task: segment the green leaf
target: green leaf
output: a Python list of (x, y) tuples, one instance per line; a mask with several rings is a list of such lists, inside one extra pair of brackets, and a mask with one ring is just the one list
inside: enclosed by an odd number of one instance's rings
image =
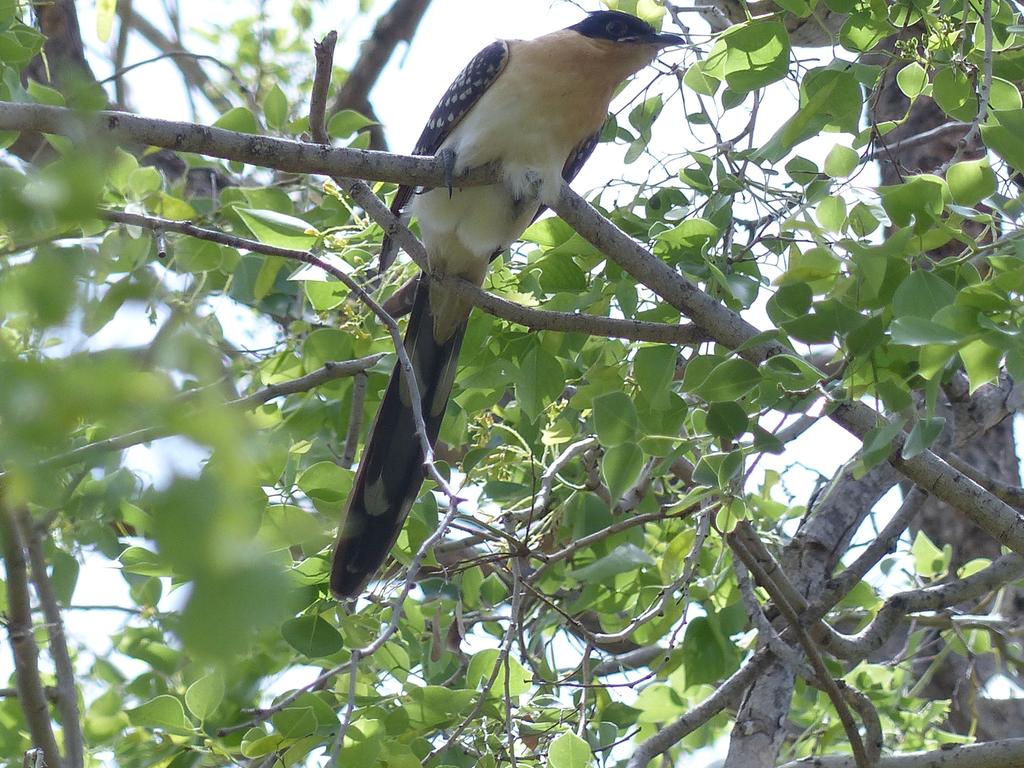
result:
[[(471, 660), (466, 673), (466, 684), (474, 689), (480, 689), (489, 680), (500, 655), (498, 649), (488, 649), (475, 654)], [(531, 689), (532, 676), (515, 657), (508, 657), (508, 689), (510, 695), (517, 696), (528, 693)], [(493, 684), (487, 693), (496, 696), (504, 697), (505, 691), (505, 664), (501, 663)]]
[(871, 429), (865, 437), (861, 454), (861, 462), (865, 468), (869, 469), (887, 459), (893, 450), (893, 442), (902, 432), (903, 422), (899, 420), (888, 422), (881, 426)]
[(255, 237), (262, 243), (278, 247), (299, 250), (307, 250), (315, 244), (320, 234), (313, 226), (301, 219), (272, 210), (237, 208), (236, 212)]
[(637, 570), (644, 567), (654, 567), (657, 563), (651, 555), (633, 544), (627, 543), (617, 547), (610, 553), (583, 567), (570, 571), (568, 575), (579, 582), (604, 583), (616, 575)]
[(281, 735), (277, 733), (266, 735), (260, 729), (252, 729), (252, 732), (246, 734), (242, 741), (241, 748), (242, 756), (249, 758), (256, 758), (268, 755), (278, 750), (284, 739)]
[(743, 468), (744, 460), (742, 451), (737, 450), (724, 453), (709, 452), (701, 456), (694, 470), (693, 477), (695, 483), (725, 489)]
[(708, 409), (707, 420), (707, 426), (711, 433), (723, 440), (735, 440), (747, 431), (749, 420), (745, 410), (738, 403), (730, 401), (712, 403)]
[(266, 297), (272, 290), (280, 271), (287, 263), (284, 258), (275, 256), (268, 256), (264, 259), (253, 285), (253, 294), (256, 300), (260, 300)]
[(223, 676), (219, 673), (212, 673), (202, 677), (190, 685), (186, 691), (185, 702), (190, 712), (201, 721), (205, 721), (217, 708), (224, 698), (225, 688)]
[(880, 187), (879, 190), (884, 208), (895, 226), (906, 227), (913, 222), (917, 233), (921, 233), (932, 227), (943, 212), (949, 193), (945, 180), (933, 175), (923, 174), (909, 178), (902, 184)]
[(592, 764), (593, 758), (590, 746), (583, 739), (571, 732), (566, 732), (556, 738), (551, 742), (548, 753), (548, 768), (589, 768)]
[[(808, 73), (803, 79), (800, 86), (800, 107), (796, 114), (783, 124), (757, 154), (772, 162), (777, 162), (784, 158), (794, 146), (817, 135), (824, 129), (841, 130), (850, 133), (857, 133), (862, 105), (861, 86), (853, 75), (847, 71), (825, 68), (819, 68)], [(808, 182), (795, 179), (800, 183)]]
[(930, 271), (917, 270), (909, 274), (895, 292), (892, 306), (894, 315), (900, 318), (908, 316), (929, 319), (938, 311), (953, 304), (957, 291), (947, 282)]
[[(816, 214), (819, 222), (828, 230), (834, 232), (842, 232), (847, 220), (847, 211), (845, 199), (838, 196), (830, 196), (821, 200), (816, 209)], [(810, 249), (814, 250), (825, 250), (823, 249)]]
[(255, 134), (260, 134), (262, 131), (256, 118), (250, 110), (244, 107), (234, 107), (223, 114), (215, 121), (214, 126), (223, 129), (242, 133)]
[(705, 72), (726, 82), (731, 89), (740, 93), (746, 93), (765, 86), (786, 76), (789, 67), (790, 43), (786, 27), (781, 21), (767, 19), (750, 21), (732, 26), (718, 37), (705, 65)]
[(902, 68), (897, 74), (897, 83), (902, 91), (908, 98), (913, 99), (920, 95), (924, 91), (928, 84), (928, 77), (927, 72), (921, 65), (916, 62), (911, 62)]
[(263, 105), (264, 114), (268, 126), (272, 128), (279, 129), (285, 125), (288, 115), (288, 108), (287, 99), (281, 88), (275, 83), (264, 98)]
[(565, 389), (566, 380), (561, 365), (556, 357), (542, 347), (534, 346), (524, 355), (516, 372), (515, 386), (516, 398), (528, 418), (536, 418), (546, 406), (560, 396)]
[(735, 400), (743, 396), (760, 383), (761, 377), (756, 367), (750, 362), (740, 358), (730, 358), (716, 366), (704, 381), (695, 388), (694, 394), (708, 402), (714, 402)]
[(1017, 171), (1024, 171), (1024, 142), (1020, 141), (1024, 133), (1024, 110), (1016, 109), (1007, 111), (990, 113), (988, 122), (981, 127), (982, 138), (986, 146), (997, 154)]
[(328, 122), (327, 129), (329, 135), (336, 139), (343, 140), (349, 138), (355, 133), (369, 126), (377, 124), (374, 121), (353, 110), (347, 109), (338, 112), (332, 116)]
[(319, 616), (301, 616), (285, 622), (281, 629), (281, 634), (290, 645), (305, 656), (312, 658), (320, 658), (333, 655), (342, 649), (344, 644), (341, 634), (332, 626)]
[(840, 31), (840, 41), (844, 47), (853, 52), (865, 52), (874, 48), (886, 38), (896, 31), (883, 14), (878, 14), (873, 7), (871, 11), (866, 10), (849, 14)]
[(969, 120), (976, 116), (978, 112), (977, 96), (973, 82), (963, 70), (946, 67), (937, 72), (933, 80), (932, 89), (932, 97), (942, 110), (951, 117), (958, 120)]
[(846, 178), (859, 166), (860, 156), (856, 151), (843, 145), (836, 144), (825, 159), (824, 170), (827, 175), (834, 178)]
[(30, 79), (27, 86), (27, 90), (35, 102), (42, 104), (53, 106), (64, 106), (65, 102), (64, 96), (60, 91), (41, 84), (35, 80)]
[(378, 759), (387, 737), (387, 733), (383, 722), (375, 719), (363, 719), (353, 722), (346, 735), (343, 751), (345, 764), (355, 766), (373, 766), (378, 765)]
[(683, 662), (687, 687), (715, 682), (727, 674), (727, 655), (724, 638), (717, 631), (708, 617), (702, 616), (691, 619), (688, 623), (683, 642)]
[(977, 160), (960, 162), (953, 165), (947, 170), (946, 179), (953, 199), (958, 205), (973, 206), (992, 195), (996, 192), (996, 177), (990, 166), (987, 158), (982, 158)]
[(717, 78), (707, 74), (706, 69), (703, 62), (698, 61), (689, 67), (683, 77), (683, 83), (692, 90), (697, 93), (704, 96), (713, 96), (721, 85), (721, 81)]
[(942, 344), (957, 345), (963, 341), (962, 336), (953, 330), (930, 320), (909, 315), (895, 319), (890, 327), (891, 338), (893, 343), (907, 346), (918, 347), (934, 344)]
[(170, 566), (156, 554), (142, 547), (134, 546), (124, 549), (119, 558), (122, 564), (122, 568), (127, 572), (150, 576), (167, 576), (171, 574)]
[(176, 697), (169, 695), (159, 695), (136, 708), (127, 710), (129, 721), (134, 725), (141, 727), (162, 729), (169, 732), (190, 735), (194, 729), (192, 724), (186, 716), (182, 704)]
[(641, 347), (636, 353), (633, 365), (633, 373), (641, 391), (649, 401), (657, 406), (667, 404), (676, 368), (677, 354), (675, 347), (668, 345), (652, 345)]
[(637, 437), (638, 419), (636, 408), (631, 398), (622, 392), (612, 392), (594, 399), (593, 411), (595, 430), (602, 446), (611, 447), (635, 441)]
[(965, 345), (959, 349), (959, 354), (962, 360), (969, 379), (969, 387), (971, 394), (982, 386), (997, 379), (999, 375), (1000, 365), (1003, 356), (1003, 352), (982, 340), (975, 340)]
[(116, 11), (117, 4), (116, 0), (96, 0), (96, 33), (100, 41), (105, 43), (109, 40)]
[(901, 454), (904, 459), (908, 460), (913, 458), (928, 449), (941, 433), (946, 423), (946, 419), (942, 417), (920, 418), (914, 425), (904, 444)]
[(349, 292), (348, 287), (336, 280), (330, 279), (325, 281), (311, 280), (303, 281), (303, 288), (312, 308), (317, 311), (324, 312), (333, 309), (343, 303)]
[(311, 466), (302, 472), (297, 479), (297, 485), (312, 501), (317, 510), (326, 514), (337, 514), (347, 498), (352, 486), (354, 475), (352, 471), (341, 467), (330, 461), (322, 461)]
[(943, 549), (939, 550), (923, 531), (918, 531), (911, 548), (911, 552), (914, 561), (915, 571), (924, 578), (929, 579), (939, 578), (947, 572), (952, 556), (952, 547), (948, 544), (944, 545)]
[(638, 480), (643, 469), (644, 461), (644, 454), (640, 447), (632, 442), (610, 447), (606, 450), (601, 460), (601, 468), (602, 476), (611, 496), (613, 504), (617, 502), (632, 485)]

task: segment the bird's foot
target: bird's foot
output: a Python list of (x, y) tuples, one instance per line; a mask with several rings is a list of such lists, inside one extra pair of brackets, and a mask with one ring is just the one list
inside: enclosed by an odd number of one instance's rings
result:
[(444, 183), (448, 190), (450, 199), (453, 195), (453, 183), (456, 158), (456, 154), (454, 150), (450, 148), (445, 148), (440, 150), (437, 154), (443, 165), (444, 179)]

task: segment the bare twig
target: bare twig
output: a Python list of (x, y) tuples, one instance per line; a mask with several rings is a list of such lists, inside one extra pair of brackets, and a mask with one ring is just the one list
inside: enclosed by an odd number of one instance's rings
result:
[(332, 63), (337, 39), (337, 31), (331, 30), (322, 41), (314, 42), (314, 52), (316, 64), (314, 79), (310, 97), (309, 118), (310, 133), (316, 143), (327, 144), (331, 143), (326, 130), (326, 115), (327, 99), (330, 83)]
[(863, 162), (869, 162), (887, 157), (920, 145), (927, 144), (937, 137), (949, 132), (966, 132), (970, 127), (970, 123), (958, 122), (947, 122), (921, 132), (901, 139), (891, 144), (884, 143), (884, 136), (877, 140), (880, 146), (865, 155)]
[(961, 472), (1008, 504), (1020, 510), (1024, 510), (1024, 489), (999, 480), (981, 472), (975, 467), (956, 455), (947, 454), (943, 457), (955, 469)]
[(34, 745), (42, 751), (48, 768), (60, 768), (63, 764), (52, 727), (46, 693), (42, 684), (38, 664), (39, 651), (33, 632), (30, 594), (24, 540), (17, 516), (0, 497), (0, 539), (2, 543), (7, 579), (7, 632), (14, 660), (19, 701)]
[(340, 460), (340, 466), (350, 469), (354, 462), (363, 420), (363, 412), (368, 379), (364, 372), (359, 372), (354, 378), (353, 382), (350, 415), (345, 441)]
[(598, 444), (596, 438), (588, 437), (570, 444), (554, 459), (541, 476), (540, 485), (531, 512), (531, 517), (543, 516), (547, 512), (551, 499), (554, 484), (557, 477), (571, 461)]
[(118, 10), (120, 21), (117, 39), (113, 58), (115, 93), (115, 100), (119, 108), (123, 109), (127, 107), (127, 96), (124, 81), (122, 77), (131, 26), (131, 18), (132, 0), (122, 0)]
[[(37, 104), (23, 104), (0, 101), (0, 129), (59, 134), (88, 145), (98, 136), (118, 143), (150, 145), (242, 162), (286, 172), (363, 178), (429, 187), (444, 185), (444, 161), (433, 158), (396, 155), (377, 151), (343, 148), (238, 132), (186, 122), (157, 120), (114, 110), (84, 114), (68, 109)], [(497, 168), (484, 165), (457, 177), (454, 182), (464, 187), (489, 183), (496, 177)]]
[(894, 551), (899, 538), (921, 509), (927, 497), (926, 493), (915, 487), (910, 492), (899, 509), (889, 522), (852, 564), (827, 584), (821, 599), (836, 603), (860, 582), (870, 569), (885, 555)]
[(61, 717), (65, 764), (69, 768), (81, 768), (84, 764), (84, 746), (74, 666), (69, 651), (61, 611), (48, 574), (41, 533), (26, 512), (21, 518), (21, 526), (26, 540), (31, 570), (31, 576), (43, 613), (49, 639), (49, 652), (54, 664), (58, 692), (57, 707)]

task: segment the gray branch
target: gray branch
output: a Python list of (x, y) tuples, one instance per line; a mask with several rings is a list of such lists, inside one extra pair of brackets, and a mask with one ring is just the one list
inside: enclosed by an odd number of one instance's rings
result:
[(18, 697), (33, 745), (42, 751), (48, 768), (60, 768), (63, 764), (51, 723), (47, 695), (41, 681), (38, 663), (39, 650), (34, 637), (24, 538), (14, 511), (0, 497), (0, 533), (7, 578), (7, 635), (14, 659)]

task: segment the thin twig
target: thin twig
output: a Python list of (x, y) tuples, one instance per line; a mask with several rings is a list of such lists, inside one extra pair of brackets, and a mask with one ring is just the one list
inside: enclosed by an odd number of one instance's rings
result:
[(314, 52), (316, 64), (314, 79), (310, 97), (309, 118), (310, 133), (316, 142), (323, 144), (330, 143), (326, 128), (326, 116), (327, 98), (330, 85), (331, 73), (334, 52), (337, 40), (337, 31), (331, 30), (323, 40), (314, 43)]
[(122, 0), (118, 12), (120, 20), (117, 40), (114, 53), (113, 62), (115, 73), (114, 77), (115, 89), (115, 100), (118, 106), (123, 109), (127, 107), (127, 98), (124, 80), (122, 76), (125, 63), (129, 34), (131, 30), (131, 18), (132, 0)]
[(368, 378), (365, 372), (360, 372), (353, 378), (352, 396), (349, 421), (342, 453), (338, 464), (346, 469), (351, 468), (354, 462), (363, 420), (363, 414)]
[(48, 768), (60, 768), (63, 764), (53, 731), (46, 693), (41, 681), (38, 660), (39, 650), (33, 634), (30, 594), (24, 540), (17, 516), (0, 497), (0, 539), (2, 543), (7, 579), (7, 632), (14, 659), (18, 697), (33, 744), (42, 751)]
[(81, 768), (84, 764), (84, 746), (75, 671), (68, 648), (65, 630), (60, 608), (47, 569), (47, 564), (43, 549), (42, 532), (34, 524), (27, 512), (21, 517), (21, 527), (25, 537), (31, 568), (31, 577), (43, 614), (49, 639), (49, 653), (54, 665), (58, 692), (57, 707), (61, 717), (65, 765), (69, 768)]

